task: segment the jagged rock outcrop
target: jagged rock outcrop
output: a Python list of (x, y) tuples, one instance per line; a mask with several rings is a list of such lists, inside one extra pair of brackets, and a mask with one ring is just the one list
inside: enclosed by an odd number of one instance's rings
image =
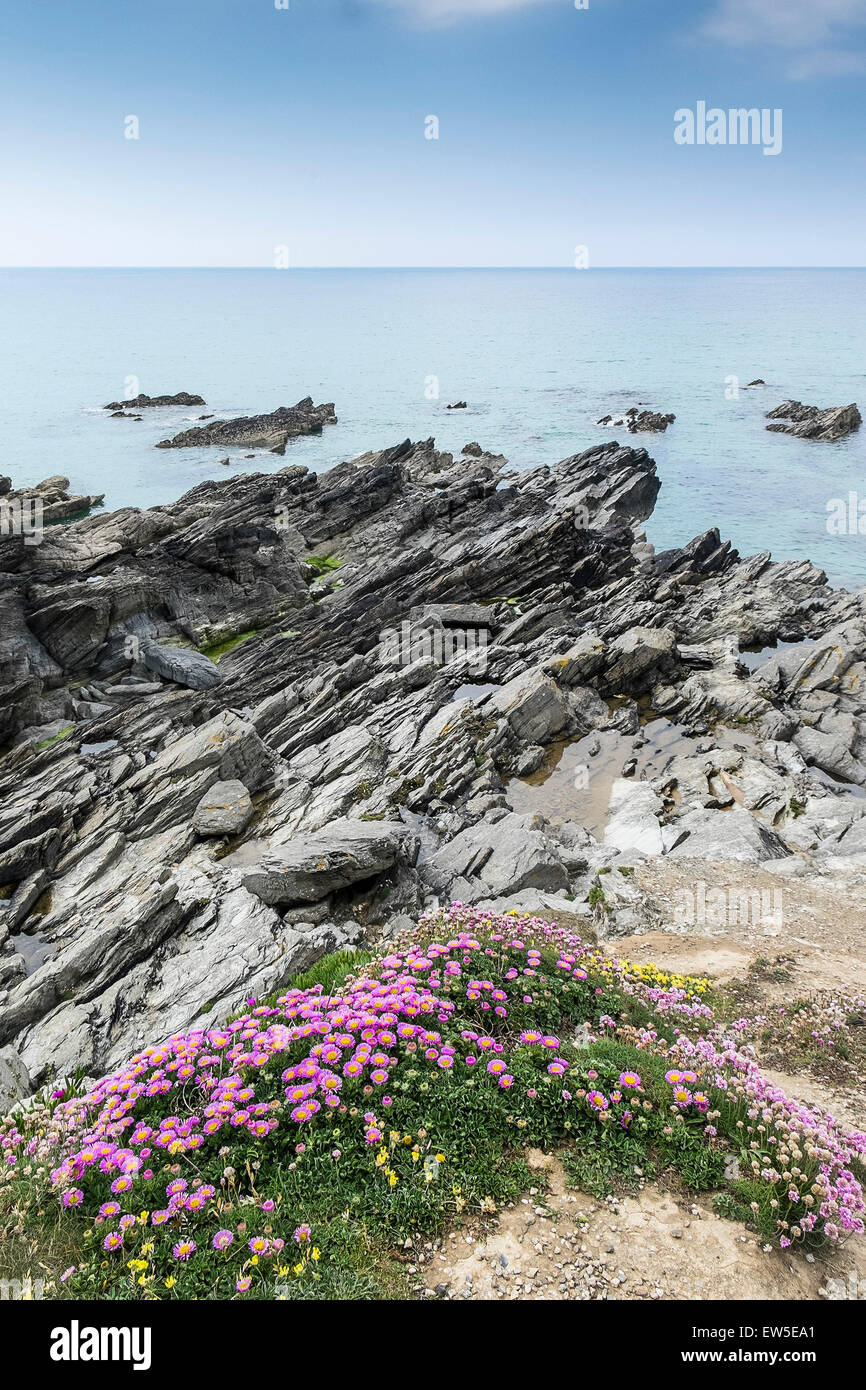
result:
[(157, 444), (159, 448), (197, 447), (206, 445), (237, 446), (255, 449), (266, 449), (282, 455), (289, 439), (301, 436), (320, 433), (325, 425), (336, 423), (333, 403), (315, 406), (311, 397), (306, 397), (292, 407), (281, 407), (269, 414), (225, 420), (216, 420), (208, 424), (195, 426)]
[[(456, 460), (429, 441), (405, 441), (316, 475), (299, 466), (203, 483), (168, 507), (112, 512), (48, 530), (39, 546), (4, 549), (0, 575), (0, 941), (0, 1049), (12, 1049), (32, 1087), (63, 1068), (102, 1072), (146, 1039), (229, 1014), (239, 998), (276, 989), (323, 951), (392, 931), (435, 898), (503, 906), (548, 902), (613, 936), (658, 918), (627, 874), (603, 872), (650, 853), (767, 863), (796, 856), (811, 864), (866, 854), (866, 798), (852, 796), (841, 780), (866, 777), (866, 618), (861, 594), (833, 590), (808, 562), (773, 563), (768, 554), (742, 559), (713, 529), (662, 556), (636, 552), (660, 485), (647, 451), (607, 442), (549, 467), (513, 472), (502, 457), (472, 450)], [(543, 800), (545, 769), (575, 745), (585, 750), (564, 813)], [(592, 835), (582, 823), (599, 797), (611, 803), (605, 828)], [(537, 774), (538, 810), (512, 804)]]
[(818, 407), (805, 405), (800, 402), (789, 400), (767, 413), (767, 418), (775, 423), (765, 426), (769, 431), (782, 432), (801, 438), (824, 441), (831, 441), (844, 437), (860, 427), (862, 418), (857, 405), (853, 403), (847, 406), (822, 409)]
[(614, 428), (625, 427), (630, 433), (645, 432), (663, 432), (675, 421), (676, 417), (673, 413), (664, 414), (647, 409), (641, 410), (636, 407), (632, 407), (620, 415), (605, 415), (595, 422), (599, 425)]
[(151, 397), (143, 393), (130, 399), (108, 403), (103, 409), (111, 411), (132, 411), (144, 408), (179, 406), (189, 407), (206, 405), (203, 397), (185, 392), (180, 392), (174, 395), (166, 395)]

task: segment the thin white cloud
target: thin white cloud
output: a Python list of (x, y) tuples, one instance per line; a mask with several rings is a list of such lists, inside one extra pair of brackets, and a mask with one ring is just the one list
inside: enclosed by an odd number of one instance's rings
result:
[(449, 25), (465, 19), (481, 18), (510, 13), (551, 2), (551, 0), (374, 0), (375, 3), (385, 3), (404, 13), (410, 18), (423, 25), (434, 26)]
[(717, 0), (716, 5), (700, 27), (699, 33), (705, 38), (734, 47), (759, 46), (784, 50), (788, 56), (788, 75), (795, 78), (840, 75), (863, 71), (866, 57), (858, 46), (866, 26), (866, 0)]

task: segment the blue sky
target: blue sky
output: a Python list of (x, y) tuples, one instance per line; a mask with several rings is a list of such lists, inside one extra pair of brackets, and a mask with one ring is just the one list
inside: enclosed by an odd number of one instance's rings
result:
[[(570, 266), (576, 245), (587, 246), (590, 266), (673, 265), (859, 265), (866, 242), (866, 0), (592, 0), (580, 11), (571, 0), (292, 0), (279, 11), (271, 0), (77, 0), (74, 5), (4, 0), (0, 29), (0, 265), (270, 266), (280, 245), (296, 266)], [(703, 102), (718, 107), (782, 108), (784, 143), (778, 158), (752, 146), (680, 146), (673, 141), (674, 112)], [(439, 119), (439, 140), (425, 140), (425, 117)], [(139, 118), (139, 139), (123, 136), (128, 115)]]

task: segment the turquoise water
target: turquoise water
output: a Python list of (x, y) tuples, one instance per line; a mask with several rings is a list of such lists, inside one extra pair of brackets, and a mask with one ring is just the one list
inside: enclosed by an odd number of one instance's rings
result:
[[(204, 413), (260, 413), (306, 396), (335, 402), (340, 423), (319, 437), (290, 442), (285, 457), (231, 455), (235, 469), (272, 470), (297, 461), (318, 470), (370, 448), (433, 435), (441, 448), (455, 451), (472, 439), (523, 467), (553, 462), (605, 438), (646, 445), (657, 461), (663, 488), (647, 534), (659, 547), (679, 544), (713, 524), (744, 553), (770, 549), (778, 559), (811, 557), (837, 584), (866, 582), (866, 536), (830, 536), (826, 530), (827, 502), (854, 491), (866, 498), (866, 429), (836, 444), (813, 444), (766, 432), (762, 413), (789, 396), (823, 406), (856, 400), (866, 415), (866, 270), (383, 271), (221, 270), (0, 270), (0, 360), (5, 445), (0, 466), (18, 485), (63, 472), (77, 492), (105, 493), (107, 507), (171, 502), (200, 480), (229, 472), (214, 465), (225, 450), (157, 451), (154, 444)], [(123, 396), (129, 376), (150, 396), (184, 390), (205, 396), (206, 408), (145, 412), (143, 423), (108, 419), (98, 407)], [(635, 436), (596, 427), (597, 417), (641, 402), (678, 415), (665, 436)], [(763, 378), (768, 386), (726, 399), (726, 377)], [(453, 414), (445, 406), (466, 399), (470, 409)], [(439, 378), (439, 399), (429, 399), (430, 377)]]

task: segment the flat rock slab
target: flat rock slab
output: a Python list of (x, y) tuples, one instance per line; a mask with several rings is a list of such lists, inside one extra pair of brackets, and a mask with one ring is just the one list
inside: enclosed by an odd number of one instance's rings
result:
[(199, 802), (192, 819), (192, 827), (199, 835), (216, 835), (239, 834), (244, 830), (253, 813), (252, 800), (246, 787), (239, 779), (216, 782)]
[(147, 641), (141, 644), (141, 658), (147, 669), (166, 679), (195, 690), (206, 690), (221, 683), (221, 676), (215, 664), (202, 653), (184, 648), (162, 645), (154, 641)]
[(379, 874), (392, 867), (398, 860), (408, 833), (404, 827), (391, 823), (367, 822), (343, 818), (312, 834), (298, 837), (287, 845), (276, 847), (263, 855), (256, 866), (239, 872), (244, 887), (269, 905), (319, 901), (334, 891)]

